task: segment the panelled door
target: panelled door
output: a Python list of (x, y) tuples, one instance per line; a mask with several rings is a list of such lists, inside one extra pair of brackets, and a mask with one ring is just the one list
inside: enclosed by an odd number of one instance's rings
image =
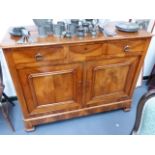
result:
[(82, 77), (83, 73), (82, 72), (82, 65), (79, 63), (75, 64), (59, 65), (37, 67), (20, 69), (19, 68), (18, 73), (21, 84), (26, 102), (29, 114), (33, 115), (45, 113), (54, 113), (55, 111), (59, 112), (58, 111), (62, 112), (66, 110), (72, 109), (76, 109), (81, 106), (82, 102)]
[(99, 103), (104, 104), (109, 103), (113, 101), (118, 101), (125, 98), (129, 98), (130, 90), (131, 87), (133, 82), (139, 59), (138, 55), (136, 58), (136, 56), (134, 57), (126, 57), (109, 59), (105, 59), (98, 61), (96, 61), (88, 62), (86, 68), (86, 93), (85, 102), (87, 105), (90, 104), (97, 104)]

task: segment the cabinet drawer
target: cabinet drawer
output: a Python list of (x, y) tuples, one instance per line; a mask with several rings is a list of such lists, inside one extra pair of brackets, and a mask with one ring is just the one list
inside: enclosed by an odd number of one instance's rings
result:
[(49, 46), (47, 47), (36, 47), (26, 48), (14, 49), (12, 50), (13, 54), (12, 53), (14, 61), (16, 64), (23, 63), (30, 63), (44, 61), (48, 61), (63, 60), (64, 58), (64, 51), (62, 46), (58, 46), (54, 47)]
[(145, 45), (146, 41), (142, 39), (138, 39), (140, 40), (130, 40), (114, 41), (109, 41), (107, 44), (107, 54), (110, 55), (121, 54), (125, 54), (129, 53), (130, 55), (130, 53), (135, 54), (142, 54), (145, 50)]
[(105, 44), (103, 43), (96, 43), (92, 44), (85, 44), (79, 45), (81, 44), (69, 46), (69, 55), (70, 61), (82, 61), (89, 60), (95, 57), (99, 57), (103, 55), (104, 51), (105, 52), (107, 51), (103, 48), (105, 48)]

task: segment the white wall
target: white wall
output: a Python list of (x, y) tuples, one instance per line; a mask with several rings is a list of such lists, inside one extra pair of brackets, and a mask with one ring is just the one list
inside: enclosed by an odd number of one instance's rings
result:
[[(144, 71), (143, 76), (149, 76), (153, 67), (153, 66), (155, 63), (155, 37), (153, 37), (151, 41), (150, 45), (148, 49), (148, 52), (145, 59), (144, 67)], [(153, 33), (154, 35), (155, 33), (155, 27)]]
[(14, 89), (14, 85), (13, 85), (11, 77), (6, 63), (4, 56), (2, 52), (2, 50), (0, 50), (0, 59), (2, 68), (3, 76), (3, 81), (5, 85), (5, 90), (4, 88), (5, 93), (9, 96), (16, 96), (15, 90)]
[[(5, 87), (5, 90), (4, 90), (7, 95), (10, 96), (16, 96), (16, 94), (13, 83), (12, 82), (11, 76), (10, 76), (9, 72), (4, 56), (2, 52), (2, 49), (0, 49), (0, 59), (2, 67), (3, 74)], [(0, 41), (2, 40), (5, 34), (10, 26), (16, 26), (29, 25), (33, 25), (33, 21), (30, 19), (22, 19), (18, 20), (20, 19), (16, 20), (18, 19), (14, 20), (10, 19), (11, 20), (0, 20)]]

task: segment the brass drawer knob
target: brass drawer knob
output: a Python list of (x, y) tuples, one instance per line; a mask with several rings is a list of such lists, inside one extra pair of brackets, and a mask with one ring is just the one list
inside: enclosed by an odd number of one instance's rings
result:
[(131, 46), (127, 45), (124, 47), (124, 52), (129, 52), (131, 48)]
[(37, 53), (35, 56), (36, 61), (42, 61), (43, 59), (43, 55), (41, 53)]

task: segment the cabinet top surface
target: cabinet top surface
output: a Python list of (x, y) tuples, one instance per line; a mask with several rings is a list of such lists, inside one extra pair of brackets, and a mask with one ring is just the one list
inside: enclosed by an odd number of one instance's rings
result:
[(89, 36), (89, 35), (83, 38), (73, 37), (71, 39), (63, 38), (58, 38), (53, 36), (49, 36), (45, 38), (40, 38), (38, 34), (37, 29), (35, 26), (30, 26), (26, 28), (30, 31), (32, 39), (34, 40), (34, 43), (20, 44), (17, 43), (17, 41), (21, 38), (19, 37), (14, 37), (9, 34), (9, 30), (6, 34), (3, 40), (1, 41), (0, 46), (0, 47), (4, 49), (7, 48), (27, 47), (37, 46), (52, 45), (60, 45), (67, 44), (82, 43), (97, 42), (111, 40), (127, 39), (142, 38), (148, 38), (152, 37), (152, 34), (147, 32), (143, 30), (139, 30), (138, 32), (134, 33), (130, 33), (118, 31), (113, 24), (109, 25), (111, 29), (115, 30), (116, 31), (116, 35), (112, 37), (108, 37), (100, 33), (94, 38), (91, 36)]

